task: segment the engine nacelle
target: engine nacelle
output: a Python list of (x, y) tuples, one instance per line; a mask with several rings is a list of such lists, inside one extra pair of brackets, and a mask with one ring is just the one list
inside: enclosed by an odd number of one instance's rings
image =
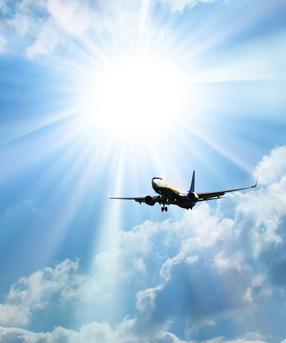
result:
[(197, 202), (199, 199), (199, 197), (197, 193), (193, 192), (189, 192), (188, 194), (188, 198), (192, 201)]
[(148, 196), (145, 197), (145, 203), (150, 206), (154, 206), (156, 202), (153, 197), (148, 195)]

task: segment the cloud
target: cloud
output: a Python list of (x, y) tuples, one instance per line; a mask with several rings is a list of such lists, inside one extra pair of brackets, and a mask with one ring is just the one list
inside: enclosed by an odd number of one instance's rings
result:
[[(216, 212), (211, 212), (209, 206), (204, 204), (192, 212), (193, 219), (188, 219), (189, 228), (185, 227), (186, 223), (186, 218), (172, 227), (177, 229), (176, 233), (179, 238), (181, 233), (189, 232), (191, 237), (183, 241), (177, 254), (173, 257), (167, 259), (161, 268), (161, 274), (164, 279), (161, 283), (138, 293), (137, 298), (137, 305), (141, 313), (139, 330), (145, 331), (152, 326), (156, 328), (169, 320), (188, 320), (191, 326), (196, 326), (209, 320), (220, 321), (238, 311), (243, 315), (250, 312), (255, 313), (277, 296), (275, 287), (286, 287), (286, 279), (283, 272), (286, 266), (285, 252), (286, 240), (284, 227), (286, 213), (285, 184), (286, 152), (285, 147), (277, 147), (257, 166), (256, 174), (260, 179), (269, 168), (272, 174), (269, 182), (257, 190), (252, 192), (232, 195), (231, 209), (227, 209), (227, 213), (233, 213), (231, 217), (225, 216), (227, 199), (221, 200), (219, 208)], [(169, 299), (175, 299), (171, 306), (165, 306)], [(201, 218), (201, 223), (195, 223), (196, 218)], [(277, 160), (277, 171), (275, 168)]]
[(92, 21), (92, 17), (90, 9), (88, 6), (82, 4), (82, 2), (78, 0), (69, 1), (63, 0), (49, 0), (47, 6), (48, 11), (50, 15), (53, 19), (55, 24), (66, 33), (72, 35), (79, 36), (84, 34), (91, 27)]
[(72, 290), (78, 287), (78, 285), (82, 280), (77, 272), (78, 266), (78, 262), (66, 260), (59, 264), (54, 268), (50, 268), (48, 267), (27, 277), (23, 277), (13, 284), (7, 296), (7, 301), (10, 303), (21, 303), (38, 308), (42, 308), (44, 305), (46, 297), (47, 299), (54, 293), (60, 291), (65, 297), (72, 292)]
[(254, 332), (249, 332), (251, 333), (248, 333), (242, 337), (232, 340), (228, 340), (224, 338), (226, 337), (218, 337), (214, 339), (208, 340), (207, 339), (206, 343), (266, 343), (267, 341), (263, 339), (260, 335)]
[(29, 307), (24, 304), (19, 305), (5, 304), (0, 304), (0, 325), (9, 326), (14, 326), (16, 325), (21, 327), (27, 325), (29, 321), (30, 315)]
[(211, 4), (219, 0), (160, 0), (163, 2), (167, 2), (170, 7), (172, 11), (176, 12), (177, 11), (182, 11), (186, 8), (189, 7), (193, 7), (199, 4)]
[(83, 343), (87, 342), (94, 343), (168, 343), (188, 343), (180, 339), (175, 335), (169, 332), (158, 332), (156, 336), (151, 339), (144, 340), (139, 337), (134, 335), (131, 330), (133, 322), (129, 320), (124, 320), (120, 325), (113, 327), (105, 323), (93, 322), (82, 326), (78, 331), (59, 327), (55, 328), (52, 332), (33, 332), (28, 330), (16, 328), (8, 328), (0, 327), (0, 339), (1, 343), (78, 343)]
[(0, 9), (3, 13), (6, 12), (7, 8), (6, 4), (6, 0), (0, 0)]
[[(226, 315), (230, 315), (231, 311), (238, 309), (243, 312), (243, 309), (250, 306), (246, 299), (245, 294), (251, 275), (240, 272), (236, 270), (230, 270), (222, 272), (215, 269), (211, 259), (206, 259), (200, 263), (190, 264), (184, 260), (171, 266), (170, 275), (168, 279), (160, 285), (150, 289), (143, 291), (138, 294), (138, 308), (143, 309), (142, 316), (138, 322), (140, 332), (159, 327), (164, 323), (171, 320), (188, 320), (191, 326), (196, 326), (209, 320), (216, 320), (220, 314)], [(168, 299), (174, 299), (171, 306), (166, 306)]]
[[(272, 150), (269, 155), (263, 157), (263, 159), (259, 163), (256, 169), (256, 175), (260, 183), (261, 183), (267, 186), (272, 187), (278, 182), (279, 183), (283, 181), (286, 174), (286, 166), (285, 159), (286, 153), (286, 149), (285, 145), (280, 147), (277, 147)], [(280, 190), (284, 193), (285, 188)]]
[(61, 35), (56, 27), (55, 28), (54, 22), (51, 18), (41, 25), (41, 27), (39, 33), (36, 38), (32, 45), (29, 46), (26, 50), (26, 56), (29, 58), (34, 58), (40, 56), (44, 56), (48, 54), (53, 52), (60, 43), (62, 39)]
[(148, 0), (135, 0), (131, 2), (124, 0), (109, 0), (96, 4), (90, 1), (70, 0), (42, 0), (38, 1), (20, 0), (16, 2), (4, 2), (5, 9), (0, 28), (0, 33), (5, 39), (7, 43), (7, 50), (15, 54), (19, 54), (31, 59), (36, 59), (47, 62), (52, 62), (56, 59), (58, 63), (68, 62), (70, 58), (73, 63), (84, 57), (103, 64), (109, 59), (128, 51), (140, 54), (145, 54), (147, 50), (153, 51), (151, 46), (160, 46), (164, 50), (171, 40), (172, 33), (169, 28), (159, 26), (153, 16), (153, 3)]
[[(124, 0), (116, 1), (111, 0), (103, 2), (104, 4), (95, 5), (87, 1), (73, 0), (69, 1), (65, 0), (44, 0), (38, 1), (22, 0), (15, 2), (6, 2), (2, 0), (3, 15), (0, 32), (9, 44), (9, 50), (15, 53), (23, 54), (29, 58), (40, 58), (61, 55), (65, 50), (69, 54), (86, 52), (99, 56), (104, 55), (104, 49), (112, 49), (112, 42), (120, 43), (123, 47), (138, 39), (138, 34), (142, 34), (146, 21), (148, 22), (148, 31), (154, 25), (148, 20), (147, 11), (149, 2), (133, 1), (132, 3)], [(101, 43), (100, 39), (95, 42), (92, 38), (96, 35), (105, 37), (105, 47), (101, 47)]]
[[(199, 205), (191, 212), (185, 212), (179, 221), (166, 220), (160, 223), (148, 221), (127, 232), (119, 232), (115, 246), (96, 255), (91, 272), (87, 274), (80, 273), (78, 261), (65, 260), (52, 268), (45, 268), (19, 280), (11, 287), (0, 307), (0, 324), (6, 327), (0, 330), (1, 342), (89, 342), (178, 342), (197, 342), (201, 336), (212, 340), (208, 342), (264, 342), (263, 338), (271, 335), (277, 340), (285, 338), (279, 327), (283, 327), (286, 313), (285, 298), (286, 238), (285, 225), (286, 221), (285, 176), (286, 147), (277, 147), (258, 164), (255, 173), (259, 178), (271, 171), (271, 177), (263, 182), (257, 190), (234, 194), (222, 200), (213, 208), (206, 204)], [(275, 329), (262, 325), (271, 312), (277, 313)], [(78, 322), (78, 329), (67, 329), (69, 322)], [(236, 328), (233, 333), (225, 334), (227, 326)], [(39, 321), (48, 323), (39, 329)], [(246, 334), (250, 330), (259, 334)]]
[[(35, 37), (34, 41), (31, 45), (27, 47), (26, 54), (29, 58), (36, 58), (34, 57), (49, 55), (55, 51), (58, 47), (63, 46), (73, 39), (82, 37), (90, 28), (93, 20), (91, 9), (88, 6), (77, 0), (68, 1), (62, 0), (50, 0), (43, 3), (41, 7), (46, 13), (46, 17), (39, 26), (39, 30)], [(33, 10), (33, 6), (31, 2), (30, 5), (31, 10)]]
[(107, 324), (94, 323), (89, 325), (82, 327), (80, 331), (69, 330), (61, 327), (59, 327), (50, 332), (46, 333), (43, 332), (37, 333), (27, 330), (16, 328), (0, 328), (0, 341), (3, 343), (13, 342), (14, 343), (18, 342), (33, 343), (61, 343), (65, 342), (67, 343), (94, 342), (111, 343), (116, 342), (116, 335)]
[[(20, 278), (16, 283), (11, 286), (3, 304), (0, 304), (0, 325), (11, 326), (17, 325), (23, 327), (28, 325), (42, 312), (44, 313), (51, 305), (53, 311), (57, 311), (60, 313), (65, 310), (70, 302), (74, 302), (78, 294), (78, 290), (83, 287), (86, 281), (85, 277), (78, 273), (78, 261), (73, 261), (65, 260), (53, 268), (45, 268), (29, 276)], [(50, 303), (55, 300), (57, 305)]]
[(9, 48), (14, 52), (23, 52), (27, 57), (32, 58), (45, 56), (55, 52), (58, 47), (67, 45), (75, 38), (81, 37), (90, 29), (93, 19), (93, 12), (89, 6), (77, 0), (68, 1), (62, 0), (34, 1), (23, 0), (13, 3), (7, 3), (2, 1), (2, 7), (5, 15), (1, 21), (1, 30), (3, 35), (9, 37)]
[(6, 47), (6, 41), (4, 37), (2, 36), (0, 36), (0, 53), (4, 52)]
[[(83, 343), (87, 342), (94, 343), (177, 343), (198, 343), (194, 340), (188, 341), (178, 338), (174, 333), (163, 331), (157, 333), (156, 337), (150, 339), (146, 338), (142, 339), (131, 334), (129, 326), (133, 324), (128, 321), (124, 321), (121, 325), (114, 328), (105, 323), (98, 323), (94, 322), (83, 326), (77, 331), (60, 327), (56, 328), (52, 331), (47, 333), (43, 332), (38, 332), (36, 333), (28, 330), (16, 328), (6, 328), (0, 327), (0, 339), (1, 343)], [(232, 340), (228, 340), (223, 337), (219, 337), (209, 340), (203, 342), (208, 343), (266, 343), (266, 341), (256, 333), (248, 333), (248, 334), (240, 338)]]

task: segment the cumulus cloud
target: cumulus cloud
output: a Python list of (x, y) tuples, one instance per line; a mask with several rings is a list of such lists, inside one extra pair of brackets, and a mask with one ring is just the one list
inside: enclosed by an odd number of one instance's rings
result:
[(48, 267), (27, 277), (23, 277), (13, 284), (7, 296), (7, 301), (10, 303), (23, 303), (38, 308), (42, 308), (45, 303), (45, 299), (50, 297), (50, 295), (58, 291), (65, 296), (72, 294), (73, 289), (77, 288), (82, 279), (77, 272), (78, 266), (78, 262), (66, 260), (59, 264), (54, 268), (50, 268)]
[(9, 304), (0, 304), (0, 325), (9, 326), (13, 326), (15, 325), (20, 326), (24, 326), (28, 324), (30, 317), (31, 313), (30, 315), (29, 307), (24, 304), (17, 305)]
[[(17, 328), (8, 328), (0, 327), (0, 337), (1, 343), (83, 343), (87, 342), (94, 343), (178, 343), (198, 343), (194, 340), (185, 340), (181, 339), (171, 332), (165, 331), (160, 331), (151, 339), (138, 337), (133, 335), (130, 330), (130, 326), (132, 326), (132, 322), (128, 321), (125, 321), (116, 327), (112, 327), (105, 323), (99, 323), (95, 322), (82, 326), (78, 331), (59, 327), (50, 332), (33, 332), (28, 330)], [(250, 333), (235, 340), (227, 340), (223, 336), (203, 342), (207, 343), (266, 343), (266, 341), (256, 333)]]
[[(201, 332), (213, 342), (263, 342), (270, 334), (277, 340), (284, 339), (283, 332), (266, 327), (262, 324), (271, 311), (277, 313), (277, 323), (283, 328), (286, 310), (285, 301), (286, 291), (286, 238), (285, 225), (286, 221), (285, 176), (286, 147), (277, 147), (258, 164), (256, 174), (260, 179), (269, 169), (273, 173), (270, 179), (264, 181), (256, 191), (235, 194), (220, 200), (215, 210), (207, 204), (198, 205), (192, 212), (185, 212), (180, 220), (157, 223), (148, 221), (127, 232), (120, 232), (115, 247), (100, 253), (94, 258), (93, 271), (88, 275), (80, 274), (78, 261), (63, 261), (53, 268), (46, 268), (21, 279), (12, 286), (0, 307), (0, 324), (6, 327), (0, 330), (1, 342), (94, 342), (178, 342), (196, 342)], [(53, 330), (47, 328), (36, 334), (32, 329), (38, 317), (50, 318), (49, 313), (54, 315)], [(65, 322), (59, 319), (66, 313), (79, 323), (79, 330), (64, 329)], [(225, 336), (225, 324), (236, 328), (233, 335)], [(246, 334), (250, 330), (259, 334)], [(112, 312), (112, 326), (109, 319)], [(178, 324), (181, 329), (177, 332)]]
[[(260, 165), (268, 165), (271, 170), (275, 170), (275, 161), (278, 154), (280, 163), (270, 182), (252, 192), (235, 194), (231, 199), (222, 199), (217, 211), (212, 210), (207, 203), (198, 207), (191, 213), (185, 213), (182, 219), (177, 222), (165, 221), (161, 223), (146, 222), (130, 231), (120, 234), (117, 255), (123, 268), (119, 270), (122, 280), (122, 285), (140, 275), (141, 279), (133, 291), (136, 296), (136, 303), (138, 314), (134, 328), (139, 336), (148, 332), (152, 335), (163, 327), (165, 332), (178, 320), (188, 322), (188, 326), (199, 328), (211, 322), (217, 323), (231, 316), (236, 321), (234, 313), (238, 313), (243, 316), (249, 313), (256, 314), (263, 309), (267, 312), (267, 307), (277, 295), (275, 289), (285, 287), (285, 236), (285, 222), (286, 208), (284, 171), (286, 158), (285, 147), (277, 147), (261, 161), (255, 173), (260, 178), (266, 169)], [(144, 265), (144, 274), (136, 269), (136, 259), (140, 259)], [(154, 280), (153, 286), (149, 288), (147, 280)], [(169, 299), (176, 299), (168, 307)], [(225, 211), (228, 206), (233, 207)], [(106, 264), (110, 260), (105, 258)]]
[(151, 339), (145, 338), (143, 339), (133, 334), (132, 331), (133, 321), (129, 320), (125, 320), (119, 325), (113, 327), (106, 323), (93, 322), (83, 326), (78, 330), (64, 329), (66, 328), (58, 327), (50, 332), (42, 332), (36, 333), (28, 330), (16, 328), (8, 328), (0, 327), (0, 339), (1, 343), (49, 343), (83, 343), (87, 342), (94, 343), (168, 343), (188, 343), (187, 341), (179, 339), (176, 335), (170, 332), (160, 331)]
[[(286, 156), (285, 147), (277, 147), (257, 166), (256, 174), (260, 179), (269, 168), (272, 174), (271, 179), (256, 191), (243, 194), (233, 195), (230, 203), (228, 199), (221, 200), (218, 210), (213, 213), (206, 203), (193, 211), (192, 218), (186, 217), (178, 223), (172, 225), (176, 230), (177, 237), (184, 238), (175, 256), (166, 260), (161, 267), (161, 276), (165, 280), (156, 286), (139, 292), (137, 296), (137, 306), (141, 311), (140, 324), (144, 329), (159, 325), (171, 319), (175, 320), (179, 317), (189, 321), (192, 326), (197, 326), (200, 322), (204, 324), (207, 320), (221, 321), (224, 316), (230, 316), (233, 311), (243, 313), (255, 313), (268, 302), (275, 298), (275, 287), (285, 287), (285, 243), (285, 218), (286, 214), (285, 187), (285, 180)], [(176, 299), (171, 306), (165, 306), (169, 299)], [(227, 201), (233, 209), (225, 211)], [(195, 223), (196, 218), (200, 218), (201, 213), (201, 223)], [(183, 237), (187, 231), (190, 238)], [(275, 170), (276, 160), (279, 161)], [(232, 213), (230, 217), (225, 213)]]
[[(260, 183), (261, 183), (269, 187), (275, 186), (277, 182), (279, 183), (283, 182), (284, 178), (286, 175), (286, 165), (285, 161), (286, 151), (286, 146), (277, 147), (272, 150), (269, 155), (265, 156), (258, 165), (256, 169), (256, 175)], [(284, 194), (285, 189), (282, 188), (281, 190)]]
[(17, 325), (23, 327), (27, 326), (32, 320), (34, 314), (38, 314), (42, 310), (46, 311), (47, 308), (51, 306), (51, 300), (56, 299), (56, 305), (52, 304), (53, 310), (55, 312), (58, 305), (58, 311), (65, 310), (65, 306), (68, 302), (75, 301), (78, 289), (84, 285), (86, 278), (77, 272), (79, 262), (66, 260), (57, 265), (55, 268), (45, 268), (29, 276), (20, 278), (16, 283), (11, 286), (3, 304), (0, 304), (0, 325), (11, 326)]
[(12, 342), (39, 343), (60, 343), (64, 342), (71, 343), (89, 342), (116, 343), (116, 332), (114, 331), (106, 324), (93, 323), (89, 325), (82, 327), (80, 331), (69, 330), (61, 327), (59, 327), (50, 332), (46, 333), (43, 332), (37, 333), (27, 330), (16, 328), (0, 328), (0, 341), (4, 343)]

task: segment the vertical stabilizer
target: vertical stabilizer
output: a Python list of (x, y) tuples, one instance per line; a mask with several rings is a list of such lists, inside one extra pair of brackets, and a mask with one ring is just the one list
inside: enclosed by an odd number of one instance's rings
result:
[(195, 192), (195, 171), (194, 169), (192, 176), (191, 186), (190, 187), (189, 192)]

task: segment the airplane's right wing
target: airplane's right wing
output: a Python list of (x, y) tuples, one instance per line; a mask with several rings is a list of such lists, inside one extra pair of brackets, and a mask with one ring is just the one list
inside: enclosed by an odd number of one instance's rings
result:
[(238, 188), (234, 189), (225, 190), (213, 192), (203, 193), (197, 193), (199, 200), (197, 201), (204, 201), (217, 199), (221, 197), (227, 193), (244, 190), (256, 187), (257, 185), (257, 181), (255, 184), (249, 187)]
[(144, 197), (110, 197), (110, 199), (128, 200), (133, 200), (141, 204), (141, 203), (145, 203), (152, 206), (156, 203), (162, 203), (161, 198), (161, 196), (152, 196), (148, 195)]

